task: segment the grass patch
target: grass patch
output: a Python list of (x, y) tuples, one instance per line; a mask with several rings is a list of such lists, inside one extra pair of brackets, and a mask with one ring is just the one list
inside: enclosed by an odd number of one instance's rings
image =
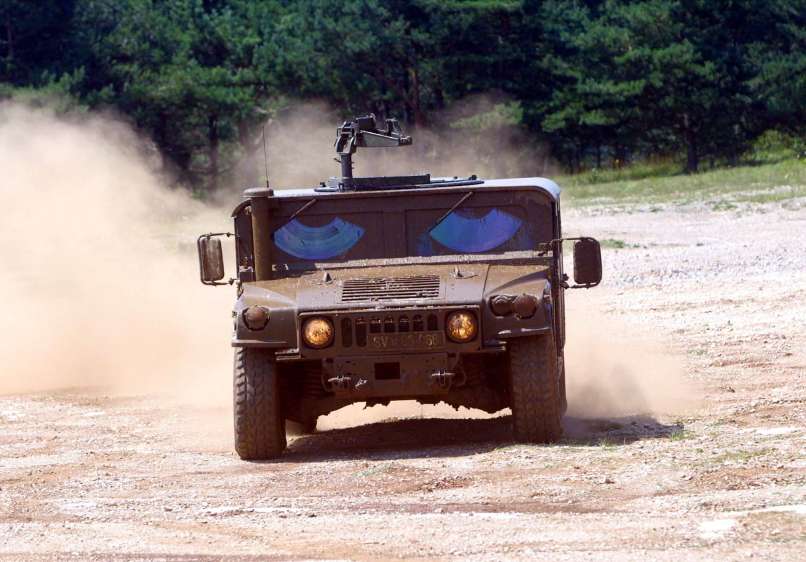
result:
[(794, 186), (790, 185), (788, 186), (782, 186), (781, 188), (768, 191), (744, 194), (740, 194), (738, 201), (763, 204), (766, 203), (779, 202), (799, 197), (806, 197), (806, 185), (800, 185)]
[(691, 431), (683, 429), (677, 429), (671, 432), (669, 436), (669, 440), (674, 441), (681, 441), (691, 439), (695, 437), (695, 434)]
[(709, 205), (713, 211), (727, 211), (736, 210), (738, 207), (738, 205), (732, 201), (722, 200), (715, 201), (709, 202)]
[(365, 478), (378, 475), (383, 473), (389, 470), (393, 467), (393, 463), (383, 463), (385, 464), (380, 464), (355, 473), (354, 472), (354, 476), (361, 478)]
[(761, 457), (766, 455), (773, 451), (773, 449), (766, 448), (752, 451), (741, 450), (724, 453), (714, 458), (714, 462), (721, 463), (743, 463), (755, 458)]
[(640, 162), (618, 169), (596, 168), (568, 177), (567, 183), (573, 183), (577, 185), (596, 185), (615, 182), (634, 181), (650, 178), (668, 177), (682, 175), (682, 169), (680, 163), (671, 161), (650, 163), (646, 162)]
[(619, 239), (610, 239), (606, 239), (600, 240), (600, 243), (603, 248), (620, 249), (640, 248), (641, 246), (638, 244), (631, 244)]
[(613, 174), (591, 176), (592, 172), (571, 176), (557, 177), (557, 182), (563, 187), (564, 197), (574, 205), (581, 205), (607, 202), (618, 203), (634, 203), (705, 202), (727, 198), (731, 202), (771, 202), (806, 196), (806, 161), (793, 158), (777, 162), (758, 165), (748, 165), (713, 170), (691, 175), (668, 173), (666, 165), (654, 166), (655, 174), (641, 166), (630, 175), (629, 170), (615, 170)]
[(608, 451), (616, 449), (618, 445), (623, 445), (623, 443), (619, 443), (607, 437), (605, 437), (600, 440), (599, 444), (602, 449)]

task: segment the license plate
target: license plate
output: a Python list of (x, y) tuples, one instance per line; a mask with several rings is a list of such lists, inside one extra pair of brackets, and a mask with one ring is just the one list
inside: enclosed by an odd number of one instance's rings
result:
[(391, 351), (401, 349), (430, 349), (440, 347), (444, 345), (444, 334), (441, 332), (420, 332), (416, 333), (380, 334), (369, 334), (369, 346), (375, 349)]

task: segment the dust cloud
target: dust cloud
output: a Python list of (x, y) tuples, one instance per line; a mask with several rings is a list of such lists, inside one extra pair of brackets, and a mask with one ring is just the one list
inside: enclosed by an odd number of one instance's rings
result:
[[(513, 124), (493, 122), (482, 129), (477, 126), (458, 126), (478, 115), (494, 115), (497, 108), (506, 102), (506, 98), (478, 95), (454, 104), (450, 111), (435, 114), (428, 126), (413, 127), (403, 124), (404, 132), (415, 140), (411, 146), (389, 149), (359, 149), (353, 160), (355, 176), (430, 174), (435, 177), (467, 176), (474, 174), (484, 177), (516, 177), (550, 175), (559, 169), (549, 155), (548, 148), (529, 139), (521, 128)], [(266, 126), (269, 177), (273, 188), (290, 188), (309, 187), (340, 173), (334, 146), (337, 125), (353, 115), (342, 114), (325, 104), (307, 102), (294, 104), (271, 119)], [(252, 182), (261, 183), (258, 178), (266, 178), (262, 148), (244, 160), (253, 168)]]
[[(204, 288), (198, 283), (194, 241), (199, 232), (229, 228), (228, 211), (236, 199), (233, 192), (225, 207), (213, 208), (191, 198), (185, 190), (170, 189), (154, 170), (156, 152), (118, 121), (96, 116), (58, 117), (42, 109), (0, 104), (0, 209), (0, 254), (3, 260), (0, 288), (3, 304), (0, 320), (0, 393), (32, 392), (79, 386), (97, 386), (109, 392), (162, 393), (221, 407), (230, 401), (229, 309), (233, 298), (232, 290)], [(650, 342), (606, 316), (589, 312), (596, 305), (577, 292), (570, 292), (566, 361), (570, 416), (585, 417), (677, 413), (693, 403), (679, 364), (656, 342)], [(270, 134), (270, 176), (282, 186), (310, 185), (336, 172), (332, 147), (337, 115), (323, 106), (303, 105), (279, 116), (269, 129), (289, 134)], [(406, 402), (361, 411), (359, 404), (321, 419), (320, 428), (341, 427), (396, 417), (489, 417), (482, 412)], [(371, 173), (361, 167), (387, 165), (386, 174), (415, 169), (412, 163), (442, 164), (435, 174), (480, 172), (470, 154), (456, 151), (452, 160), (430, 152), (428, 139), (420, 152), (386, 151), (397, 161), (359, 157), (356, 173)]]
[[(265, 128), (268, 148), (268, 173), (272, 188), (300, 188), (316, 186), (322, 181), (339, 173), (339, 165), (333, 160), (336, 156), (334, 145), (337, 127), (343, 120), (336, 112), (323, 104), (311, 103), (296, 104), (281, 112), (267, 123)], [(263, 155), (261, 151), (254, 160), (259, 161), (259, 177), (265, 178)]]
[(672, 351), (656, 336), (639, 327), (626, 324), (616, 314), (602, 312), (602, 304), (607, 295), (603, 289), (593, 289), (588, 295), (578, 291), (566, 291), (567, 315), (567, 338), (565, 352), (567, 393), (569, 405), (568, 416), (582, 418), (616, 417), (638, 415), (667, 416), (680, 416), (697, 408), (698, 396), (694, 383), (686, 377), (683, 359)]
[(97, 116), (58, 117), (46, 110), (7, 103), (0, 106), (0, 210), (0, 237), (2, 313), (0, 317), (0, 393), (32, 392), (73, 387), (100, 387), (105, 392), (169, 392), (186, 399), (228, 403), (230, 395), (229, 309), (233, 291), (203, 288), (198, 282), (194, 243), (197, 233), (227, 226), (227, 213), (194, 200), (183, 190), (169, 189), (153, 170), (156, 152), (119, 121)]
[[(567, 339), (565, 353), (568, 408), (568, 423), (573, 423), (573, 419), (617, 418), (639, 416), (667, 418), (684, 416), (700, 406), (696, 384), (686, 376), (683, 360), (660, 341), (635, 327), (627, 325), (615, 315), (602, 312), (602, 304), (607, 297), (601, 289), (598, 293), (571, 291), (566, 292), (567, 314)], [(508, 409), (492, 414), (473, 409), (462, 408), (456, 409), (446, 404), (422, 405), (414, 401), (401, 401), (365, 409), (362, 403), (348, 406), (321, 418), (318, 424), (320, 430), (345, 428), (387, 420), (415, 418), (484, 419), (510, 414)]]

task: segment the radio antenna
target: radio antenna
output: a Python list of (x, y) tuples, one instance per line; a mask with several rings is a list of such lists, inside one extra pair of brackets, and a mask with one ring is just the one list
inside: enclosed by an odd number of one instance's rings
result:
[(268, 120), (263, 126), (262, 137), (264, 157), (264, 161), (266, 181), (266, 188), (270, 188), (269, 181), (268, 155), (267, 149), (266, 136), (266, 128), (268, 124)]

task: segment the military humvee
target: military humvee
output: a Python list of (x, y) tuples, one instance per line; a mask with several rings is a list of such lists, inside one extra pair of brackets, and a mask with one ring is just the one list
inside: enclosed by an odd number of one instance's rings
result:
[[(356, 401), (374, 405), (405, 399), (477, 408), (491, 413), (510, 407), (516, 440), (549, 444), (562, 436), (561, 418), (566, 409), (564, 347), (566, 337), (564, 290), (570, 287), (563, 266), (559, 187), (545, 178), (485, 179), (474, 177), (431, 178), (429, 174), (400, 177), (352, 177), (352, 156), (358, 147), (386, 147), (412, 144), (395, 120), (386, 120), (381, 129), (372, 115), (346, 122), (338, 128), (336, 146), (341, 162), (341, 175), (314, 188), (294, 190), (246, 189), (243, 202), (233, 210), (234, 233), (205, 234), (197, 239), (202, 282), (209, 285), (226, 284), (220, 236), (234, 236), (237, 265), (237, 299), (233, 311), (235, 449), (242, 459), (267, 459), (280, 455), (286, 446), (286, 420), (291, 420), (314, 432), (317, 417)], [(588, 237), (574, 239), (574, 287), (593, 287), (601, 281), (600, 243)]]

